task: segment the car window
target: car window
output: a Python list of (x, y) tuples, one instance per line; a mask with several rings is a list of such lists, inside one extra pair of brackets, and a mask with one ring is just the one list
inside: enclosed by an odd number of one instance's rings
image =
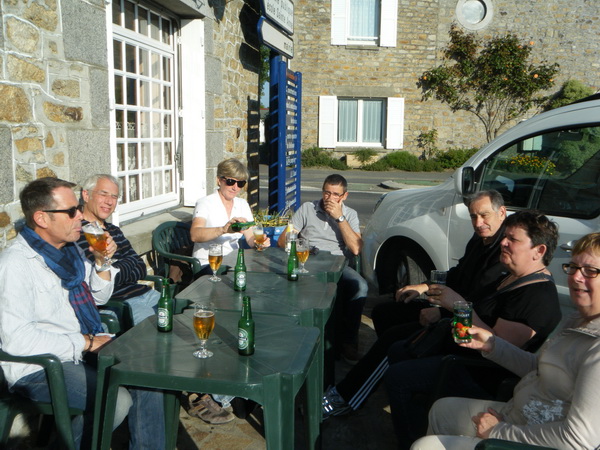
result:
[(556, 131), (534, 136), (517, 142), (495, 154), (484, 164), (481, 182), (481, 189), (495, 189), (502, 193), (506, 206), (512, 209), (538, 209), (548, 215), (582, 218), (586, 219), (597, 217), (600, 211), (600, 126)]

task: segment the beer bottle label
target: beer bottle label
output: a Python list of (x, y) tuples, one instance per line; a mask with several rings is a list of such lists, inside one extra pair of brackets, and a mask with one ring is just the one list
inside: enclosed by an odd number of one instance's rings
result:
[(239, 350), (243, 350), (247, 349), (248, 345), (248, 331), (242, 328), (238, 328), (238, 346)]
[(157, 315), (158, 328), (159, 327), (164, 327), (168, 326), (169, 320), (169, 312), (167, 308), (158, 308)]
[(235, 274), (235, 285), (239, 288), (245, 288), (246, 284), (246, 272), (239, 272)]

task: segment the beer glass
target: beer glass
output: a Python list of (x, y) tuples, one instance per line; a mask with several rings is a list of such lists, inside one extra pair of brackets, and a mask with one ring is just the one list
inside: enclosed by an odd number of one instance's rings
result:
[(309, 256), (309, 252), (310, 248), (308, 239), (304, 238), (298, 238), (297, 241), (296, 252), (300, 266), (297, 273), (309, 273), (309, 271), (304, 268), (304, 266)]
[(214, 274), (208, 279), (213, 282), (218, 282), (222, 280), (217, 276), (217, 272), (222, 262), (223, 257), (222, 246), (221, 244), (210, 244), (209, 249), (209, 264)]
[(197, 358), (201, 358), (202, 359), (212, 357), (213, 353), (206, 349), (206, 343), (215, 325), (215, 312), (212, 303), (201, 303), (194, 303), (194, 309), (193, 324), (195, 332), (200, 341), (200, 348), (192, 354)]
[(82, 227), (82, 230), (87, 241), (92, 248), (103, 255), (104, 261), (101, 267), (102, 270), (108, 269), (115, 260), (112, 259), (107, 256), (107, 238), (104, 229), (96, 222), (90, 222)]
[(264, 234), (264, 230), (262, 225), (258, 223), (254, 226), (253, 231), (255, 242), (256, 250), (259, 251), (263, 251), (264, 248), (263, 245), (266, 239), (266, 235)]
[(430, 280), (431, 284), (435, 284), (444, 285), (446, 284), (446, 278), (447, 272), (445, 271), (436, 270), (432, 270), (430, 274)]

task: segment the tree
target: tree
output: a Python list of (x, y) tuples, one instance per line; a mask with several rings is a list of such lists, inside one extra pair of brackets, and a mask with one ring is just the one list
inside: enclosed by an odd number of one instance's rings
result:
[(537, 94), (552, 87), (559, 65), (555, 63), (549, 65), (544, 62), (536, 67), (528, 61), (534, 43), (521, 44), (514, 34), (493, 38), (484, 43), (473, 34), (464, 32), (453, 23), (449, 32), (450, 42), (443, 52), (444, 64), (423, 73), (417, 85), (423, 90), (423, 99), (427, 100), (433, 97), (449, 105), (453, 112), (461, 110), (475, 114), (485, 127), (487, 142), (496, 137), (501, 128), (509, 122), (523, 115), (533, 107), (540, 107), (549, 98)]
[[(262, 99), (263, 91), (266, 85), (264, 84), (269, 82), (270, 78), (270, 49), (264, 45), (260, 45), (260, 58), (259, 81), (259, 101)], [(260, 105), (263, 106), (269, 106), (267, 105)]]

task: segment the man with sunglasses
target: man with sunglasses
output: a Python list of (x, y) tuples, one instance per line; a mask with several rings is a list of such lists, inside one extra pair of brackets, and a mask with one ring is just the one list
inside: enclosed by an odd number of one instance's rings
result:
[[(331, 174), (324, 181), (322, 191), (322, 199), (317, 201), (304, 203), (296, 212), (291, 219), (291, 224), (299, 235), (309, 240), (310, 245), (337, 255), (345, 255), (350, 263), (360, 252), (363, 244), (359, 226), (359, 220), (356, 211), (343, 203), (348, 198), (347, 183), (345, 178), (338, 174)], [(342, 327), (339, 331), (341, 340), (341, 354), (348, 363), (355, 364), (358, 360), (358, 335), (363, 307), (365, 302), (368, 290), (367, 282), (351, 267), (347, 265), (338, 284), (338, 293), (337, 297), (342, 309)], [(285, 235), (281, 234), (278, 243), (279, 247), (285, 247)]]
[[(118, 268), (102, 269), (103, 255), (90, 249), (93, 259), (88, 261), (76, 243), (80, 236), (82, 213), (73, 190), (73, 183), (49, 177), (36, 180), (26, 185), (19, 196), (26, 224), (11, 246), (0, 254), (0, 345), (5, 352), (19, 356), (52, 354), (61, 359), (69, 407), (83, 410), (84, 414), (73, 419), (72, 426), (76, 448), (91, 448), (95, 391), (97, 370), (92, 365), (93, 358), (88, 360), (87, 355), (96, 351), (112, 339), (103, 332), (96, 304), (103, 304), (110, 298)], [(118, 426), (131, 408), (136, 411), (129, 419), (132, 448), (162, 448), (164, 444), (163, 396), (155, 391), (133, 390), (129, 392), (123, 389), (119, 393), (114, 426)], [(51, 398), (44, 370), (38, 365), (2, 362), (2, 368), (10, 389), (34, 401), (50, 402)], [(112, 256), (116, 249), (115, 242), (108, 236), (108, 255)], [(146, 411), (152, 411), (154, 421), (147, 421)]]
[[(109, 233), (117, 248), (113, 257), (116, 261), (112, 264), (120, 270), (115, 277), (113, 294), (111, 299), (125, 302), (129, 307), (131, 311), (133, 326), (156, 313), (160, 293), (147, 285), (137, 283), (147, 275), (145, 263), (132, 247), (119, 227), (106, 221), (115, 210), (119, 200), (119, 188), (117, 179), (111, 175), (105, 174), (97, 174), (89, 177), (82, 183), (81, 198), (84, 207), (82, 225), (92, 222), (96, 222)], [(83, 233), (77, 242), (84, 251), (90, 261), (93, 257)]]

